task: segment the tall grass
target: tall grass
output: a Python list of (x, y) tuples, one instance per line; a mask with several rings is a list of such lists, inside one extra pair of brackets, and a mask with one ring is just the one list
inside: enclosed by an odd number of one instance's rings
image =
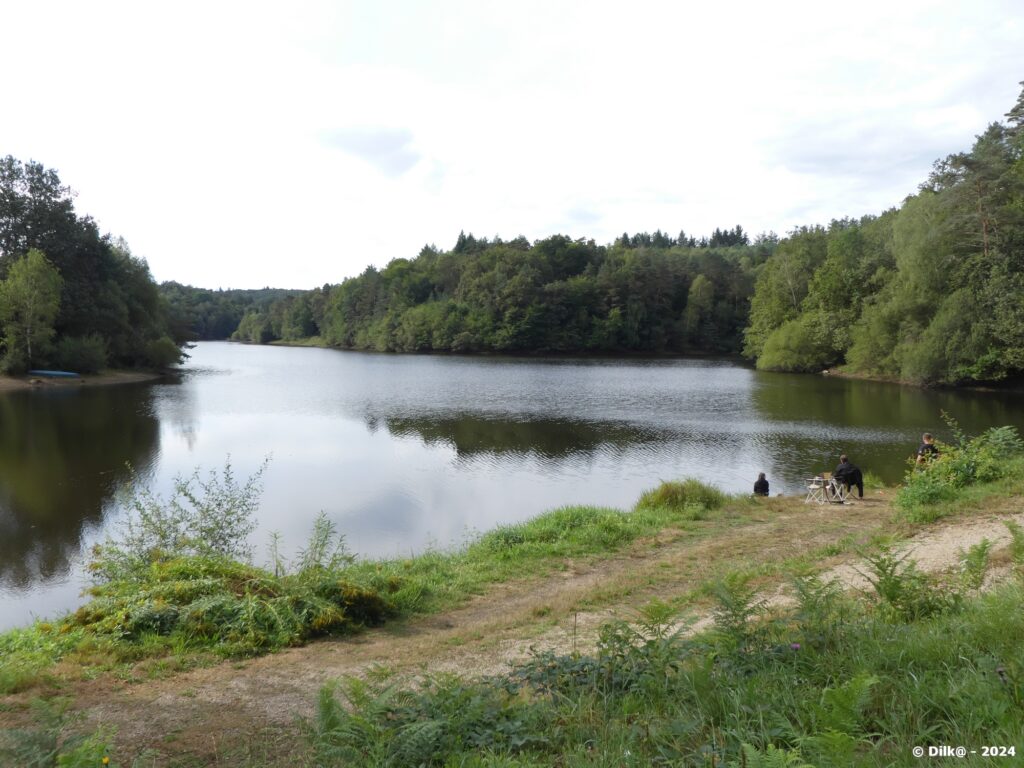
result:
[(768, 620), (762, 617), (752, 592), (739, 580), (719, 585), (715, 630), (690, 638), (674, 629), (664, 603), (648, 606), (636, 627), (622, 622), (606, 625), (594, 655), (538, 653), (503, 675), (477, 681), (448, 676), (430, 678), (413, 688), (385, 680), (349, 681), (323, 691), (307, 732), (316, 765), (417, 766), (670, 766), (909, 766), (921, 764), (911, 751), (913, 746), (1005, 744), (1024, 749), (1024, 587), (1019, 581), (985, 595), (969, 594), (926, 578), (910, 562), (894, 566), (882, 559), (869, 566), (877, 588), (873, 599), (846, 597), (833, 585), (809, 579), (797, 583), (798, 607)]

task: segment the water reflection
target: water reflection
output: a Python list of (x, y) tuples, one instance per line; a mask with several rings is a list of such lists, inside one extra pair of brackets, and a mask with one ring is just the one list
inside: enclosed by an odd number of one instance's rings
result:
[(79, 391), (64, 389), (11, 393), (0, 398), (0, 587), (22, 589), (35, 583), (65, 576), (80, 552), (83, 530), (100, 522), (106, 502), (127, 475), (126, 463), (146, 472), (157, 449), (159, 440), (159, 423), (152, 410), (151, 388), (133, 386)]
[(597, 423), (572, 420), (525, 416), (519, 421), (467, 414), (459, 417), (423, 416), (416, 418), (390, 417), (367, 417), (367, 425), (383, 423), (391, 435), (398, 437), (416, 437), (428, 446), (447, 446), (453, 448), (457, 456), (463, 459), (482, 456), (515, 457), (537, 456), (557, 460), (586, 458), (610, 449), (617, 452), (646, 444), (663, 443), (673, 438), (671, 433), (658, 434), (652, 428), (611, 422)]
[(1024, 429), (1024, 416), (1018, 399), (1013, 393), (942, 390), (929, 390), (886, 383), (781, 374), (761, 374), (752, 388), (751, 397), (757, 416), (756, 446), (777, 475), (792, 484), (811, 474), (833, 468), (844, 451), (864, 469), (872, 472), (888, 483), (898, 483), (906, 473), (922, 432), (930, 431), (945, 439), (953, 438), (943, 421), (943, 414), (954, 416), (969, 434), (977, 434), (989, 428), (1009, 424)]
[(797, 491), (808, 474), (834, 467), (842, 450), (888, 482), (899, 480), (923, 430), (947, 437), (939, 411), (954, 413), (969, 434), (1004, 423), (1024, 427), (1024, 409), (1009, 393), (933, 392), (861, 381), (761, 373), (724, 360), (612, 360), (421, 357), (204, 343), (194, 349), (181, 384), (8, 393), (0, 395), (0, 628), (74, 607), (78, 600), (83, 545), (105, 534), (115, 517), (111, 497), (131, 462), (159, 494), (166, 495), (175, 475), (221, 468), (229, 454), (237, 477), (247, 477), (271, 454), (253, 546), (262, 553), (268, 531), (280, 531), (286, 547), (301, 547), (321, 510), (328, 514), (361, 556), (390, 556), (461, 542), (467, 532), (525, 519), (566, 503), (630, 507), (641, 492), (661, 480), (693, 476), (729, 491), (749, 491), (758, 472), (767, 471), (775, 491)]

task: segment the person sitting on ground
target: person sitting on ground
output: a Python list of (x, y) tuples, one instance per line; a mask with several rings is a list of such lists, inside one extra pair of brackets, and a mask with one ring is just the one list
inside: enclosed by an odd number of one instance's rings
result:
[(855, 465), (850, 462), (846, 454), (840, 455), (840, 463), (833, 473), (833, 478), (847, 487), (848, 492), (855, 485), (858, 490), (858, 497), (863, 498), (863, 476), (861, 470)]
[(769, 497), (769, 483), (764, 472), (760, 472), (754, 486), (754, 495)]
[(937, 458), (939, 454), (938, 448), (934, 443), (934, 438), (931, 433), (926, 432), (922, 436), (922, 442), (917, 451), (916, 464), (923, 465)]

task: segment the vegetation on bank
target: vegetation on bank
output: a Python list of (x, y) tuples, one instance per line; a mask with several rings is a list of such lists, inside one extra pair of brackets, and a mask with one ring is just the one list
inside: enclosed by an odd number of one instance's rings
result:
[(817, 371), (843, 365), (850, 372), (927, 384), (960, 384), (1006, 380), (1024, 374), (1024, 213), (1024, 92), (1003, 123), (992, 123), (971, 149), (936, 162), (932, 175), (897, 210), (795, 229), (785, 238), (763, 234), (752, 243), (740, 226), (699, 240), (684, 233), (625, 234), (608, 246), (558, 235), (534, 242), (479, 239), (463, 233), (449, 252), (426, 245), (415, 259), (394, 259), (382, 270), (371, 267), (357, 277), (247, 310), (232, 338), (257, 343), (317, 339), (324, 345), (348, 349), (406, 352), (620, 353), (625, 352), (741, 352), (766, 370)]
[(415, 259), (395, 259), (383, 271), (370, 267), (360, 277), (284, 299), (263, 312), (247, 312), (233, 338), (260, 343), (276, 340), (297, 341), (317, 335), (324, 344), (343, 348), (404, 352), (470, 352), (541, 353), (566, 352), (728, 352), (739, 348), (756, 267), (767, 259), (776, 243), (773, 235), (760, 236), (752, 245), (739, 226), (700, 242), (681, 233), (677, 239), (660, 233), (621, 236), (611, 247), (558, 235), (531, 243), (521, 237), (510, 241), (481, 239), (463, 234), (449, 252), (427, 245)]
[(743, 353), (757, 359), (760, 369), (814, 371), (845, 364), (854, 372), (892, 376), (906, 381), (952, 384), (1001, 380), (1024, 373), (1024, 149), (1024, 92), (1003, 123), (991, 123), (969, 152), (953, 154), (939, 161), (916, 195), (879, 217), (840, 221), (795, 232), (783, 242), (758, 276)]
[[(709, 583), (707, 591), (715, 600), (713, 629), (690, 638), (676, 616), (678, 608), (656, 601), (642, 608), (637, 623), (614, 622), (602, 628), (596, 651), (586, 654), (537, 653), (503, 674), (478, 680), (448, 675), (421, 678), (413, 688), (381, 667), (364, 679), (346, 679), (321, 691), (315, 717), (304, 724), (288, 759), (296, 765), (439, 766), (657, 765), (754, 766), (909, 766), (918, 763), (910, 748), (949, 744), (1020, 746), (1024, 684), (1024, 651), (1016, 641), (1024, 626), (1024, 530), (1008, 523), (1013, 539), (1009, 557), (1019, 577), (984, 596), (978, 590), (989, 568), (991, 545), (986, 540), (962, 553), (960, 569), (930, 576), (886, 549), (868, 551), (864, 570), (872, 585), (869, 596), (846, 596), (838, 585), (804, 575), (792, 581), (797, 601), (793, 608), (767, 608), (744, 574), (730, 573)], [(94, 765), (111, 752), (116, 733), (81, 730), (60, 699), (38, 703), (34, 726), (0, 732), (0, 755), (26, 765)], [(677, 510), (698, 518), (709, 515), (678, 484), (654, 495), (683, 500)], [(511, 540), (526, 548), (558, 537), (542, 528)], [(162, 765), (158, 754), (141, 754), (132, 765)], [(277, 765), (280, 758), (250, 759), (245, 765)], [(709, 490), (687, 483), (699, 497)], [(969, 757), (963, 764), (990, 764)]]
[[(798, 608), (768, 614), (744, 574), (728, 575), (705, 590), (717, 600), (715, 631), (689, 639), (673, 625), (678, 605), (652, 604), (637, 628), (619, 622), (605, 627), (594, 655), (539, 654), (500, 677), (483, 680), (432, 678), (413, 689), (379, 677), (323, 691), (317, 717), (306, 728), (310, 764), (531, 766), (542, 765), (651, 765), (683, 760), (711, 765), (910, 765), (909, 746), (939, 744), (1020, 744), (1024, 683), (1024, 657), (1014, 638), (1023, 630), (1024, 581), (978, 596), (992, 549), (986, 541), (962, 554), (961, 569), (932, 577), (884, 548), (863, 552), (875, 597), (865, 601), (844, 596), (838, 586), (805, 577), (797, 582)], [(354, 561), (327, 520), (322, 519), (296, 562), (287, 564), (272, 547), (269, 567), (255, 567), (245, 542), (259, 494), (259, 474), (240, 484), (227, 465), (221, 473), (180, 479), (168, 501), (135, 487), (124, 498), (133, 513), (119, 537), (94, 552), (92, 601), (63, 621), (0, 634), (0, 691), (8, 693), (45, 685), (60, 659), (91, 675), (149, 659), (173, 669), (213, 656), (252, 655), (406, 614), (448, 607), (492, 583), (546, 570), (574, 558), (615, 551), (633, 540), (672, 527), (734, 525), (756, 501), (731, 497), (694, 480), (666, 483), (644, 494), (631, 512), (571, 506), (482, 535), (460, 551), (392, 561)], [(1024, 459), (1016, 431), (1005, 427), (943, 446), (942, 459), (910, 472), (901, 493), (921, 482), (943, 486), (941, 499), (898, 504), (911, 519), (930, 520), (991, 495), (1019, 495)], [(66, 721), (58, 701), (40, 705), (36, 728), (0, 732), (0, 754), (38, 765), (88, 765), (108, 754), (112, 733), (81, 733)], [(1014, 567), (1024, 574), (1024, 531), (1010, 523)], [(929, 503), (937, 514), (919, 516)]]
[(296, 563), (288, 563), (271, 547), (271, 564), (262, 568), (251, 564), (252, 552), (245, 546), (259, 492), (258, 475), (240, 485), (227, 465), (218, 476), (179, 478), (173, 496), (165, 501), (136, 486), (125, 498), (133, 513), (117, 539), (96, 547), (90, 567), (96, 582), (88, 591), (90, 602), (62, 620), (0, 634), (0, 693), (16, 692), (44, 682), (54, 664), (65, 658), (98, 671), (147, 658), (174, 657), (176, 665), (198, 663), (204, 654), (233, 657), (250, 656), (305, 642), (312, 637), (343, 633), (393, 617), (438, 610), (457, 603), (493, 584), (557, 566), (568, 558), (606, 554), (671, 525), (707, 518), (722, 508), (729, 497), (694, 480), (663, 484), (663, 498), (651, 500), (647, 494), (631, 512), (590, 507), (563, 507), (522, 523), (495, 528), (456, 552), (431, 551), (412, 558), (389, 560), (355, 560), (326, 518), (321, 518)]
[(162, 299), (168, 306), (169, 320), (176, 337), (190, 341), (229, 339), (237, 329), (246, 312), (267, 312), (274, 304), (292, 296), (299, 296), (306, 291), (273, 288), (253, 289), (221, 289), (215, 290), (183, 285), (174, 281), (160, 283), (159, 290)]
[(75, 214), (72, 191), (62, 184), (56, 172), (34, 162), (21, 162), (9, 156), (0, 159), (0, 373), (20, 373), (30, 368), (52, 366), (89, 374), (109, 366), (161, 368), (181, 361), (180, 341), (171, 329), (167, 312), (145, 262), (132, 255), (124, 240), (101, 234), (93, 219)]
[[(430, 677), (413, 687), (386, 679), (349, 680), (321, 692), (317, 716), (308, 728), (313, 765), (528, 767), (533, 766), (696, 766), (837, 768), (920, 764), (911, 748), (941, 745), (1004, 746), (1008, 765), (1024, 745), (1024, 648), (1017, 640), (1024, 632), (1024, 577), (983, 596), (973, 589), (985, 569), (984, 555), (966, 553), (964, 577), (936, 581), (884, 552), (869, 561), (874, 594), (860, 599), (844, 595), (838, 585), (811, 578), (795, 580), (796, 607), (769, 613), (753, 589), (736, 579), (717, 584), (714, 630), (690, 637), (675, 622), (674, 610), (659, 601), (644, 607), (636, 627), (619, 621), (605, 626), (594, 654), (537, 653), (505, 674), (478, 681), (451, 676)], [(992, 760), (970, 758), (965, 764), (989, 764)], [(1017, 569), (1024, 569), (1024, 559), (1018, 549)]]
[[(637, 626), (618, 621), (604, 626), (594, 654), (538, 652), (503, 675), (488, 678), (430, 677), (413, 686), (381, 676), (344, 681), (321, 691), (316, 718), (306, 727), (312, 765), (438, 766), (639, 766), (660, 765), (845, 767), (919, 764), (912, 747), (967, 745), (977, 750), (1002, 746), (1001, 757), (1013, 760), (1024, 744), (1024, 649), (1016, 640), (1024, 630), (1024, 529), (1009, 521), (1011, 563), (1017, 578), (987, 594), (979, 593), (990, 565), (991, 543), (985, 540), (961, 553), (959, 569), (931, 576), (885, 547), (863, 552), (870, 593), (848, 596), (840, 584), (806, 576), (793, 579), (794, 608), (769, 607), (744, 575), (734, 573), (709, 586), (716, 603), (713, 630), (689, 637), (674, 608), (659, 600), (643, 608)], [(1019, 494), (1024, 447), (1015, 430), (1005, 426), (968, 439), (953, 424), (956, 440), (936, 462), (910, 470), (896, 504), (914, 520), (930, 521), (985, 492)], [(688, 480), (645, 493), (640, 504), (670, 503), (695, 512), (723, 501), (714, 490)], [(925, 499), (916, 489), (941, 487), (941, 496)], [(989, 757), (970, 757), (966, 763), (989, 764)]]

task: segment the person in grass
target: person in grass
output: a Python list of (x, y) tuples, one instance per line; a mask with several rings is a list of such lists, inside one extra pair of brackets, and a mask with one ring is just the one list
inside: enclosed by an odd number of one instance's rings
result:
[(754, 486), (754, 495), (769, 497), (769, 483), (764, 472), (760, 472)]
[(937, 447), (934, 443), (934, 438), (932, 434), (927, 432), (922, 435), (922, 441), (917, 451), (916, 460), (917, 465), (925, 465), (938, 457), (939, 451)]
[(840, 455), (840, 463), (833, 473), (833, 477), (838, 481), (845, 485), (848, 491), (853, 487), (856, 486), (858, 490), (858, 497), (863, 499), (863, 476), (861, 470), (849, 460), (847, 454)]

